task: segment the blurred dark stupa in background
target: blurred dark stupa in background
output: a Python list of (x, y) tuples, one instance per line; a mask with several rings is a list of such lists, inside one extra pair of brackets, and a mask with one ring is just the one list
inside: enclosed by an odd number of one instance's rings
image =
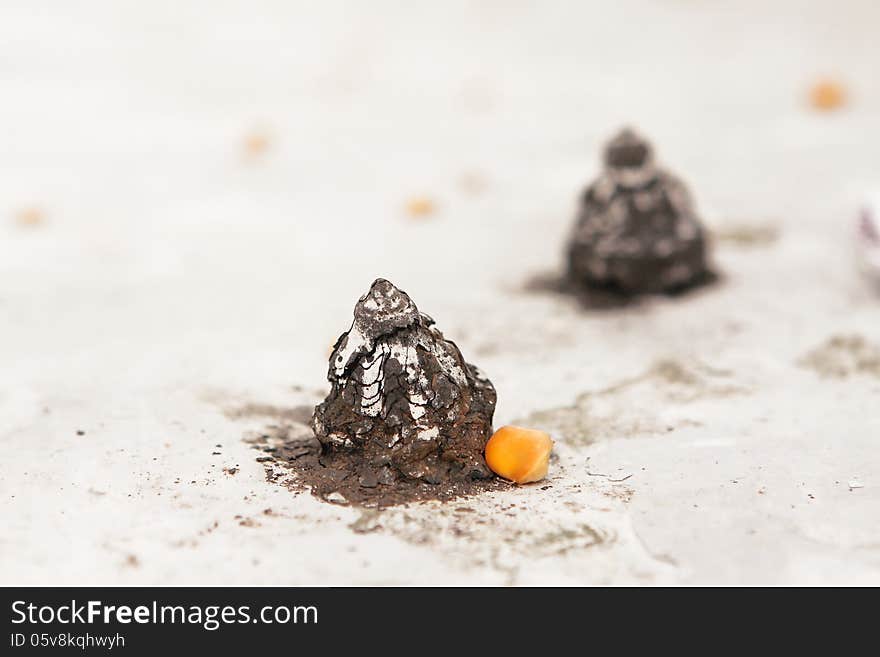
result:
[(583, 195), (576, 223), (568, 245), (568, 275), (571, 283), (616, 292), (626, 296), (647, 293), (675, 293), (712, 279), (707, 264), (707, 248), (705, 232), (693, 208), (689, 192), (680, 180), (655, 165), (651, 145), (631, 130), (625, 129), (609, 142), (604, 152), (604, 168), (598, 179), (589, 186)]
[(472, 365), (466, 363), (456, 345), (445, 339), (430, 317), (420, 312), (408, 295), (384, 279), (377, 279), (355, 306), (353, 325), (336, 343), (330, 359), (328, 378), (333, 387), (325, 400), (315, 408), (312, 424), (323, 451), (322, 464), (340, 469), (356, 468), (365, 486), (388, 485), (408, 478), (431, 484), (493, 477), (483, 459), (483, 450), (491, 434), (496, 394), (491, 382)]

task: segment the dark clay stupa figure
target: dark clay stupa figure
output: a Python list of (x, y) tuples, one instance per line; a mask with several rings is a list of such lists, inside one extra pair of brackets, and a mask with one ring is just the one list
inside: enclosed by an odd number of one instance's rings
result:
[(576, 284), (611, 290), (627, 295), (679, 291), (710, 279), (705, 232), (694, 210), (689, 193), (681, 181), (655, 165), (650, 144), (631, 130), (625, 129), (609, 142), (605, 150), (603, 171), (584, 193), (575, 226), (568, 247), (568, 277)]
[(326, 456), (343, 453), (360, 458), (370, 477), (388, 485), (396, 480), (410, 478), (433, 484), (454, 480), (487, 478), (491, 476), (482, 455), (491, 434), (496, 395), (493, 385), (477, 368), (466, 363), (456, 345), (445, 339), (430, 317), (420, 312), (408, 295), (384, 279), (377, 279), (355, 306), (353, 325), (336, 342), (330, 360), (328, 378), (333, 387), (325, 400), (315, 408), (311, 424)]

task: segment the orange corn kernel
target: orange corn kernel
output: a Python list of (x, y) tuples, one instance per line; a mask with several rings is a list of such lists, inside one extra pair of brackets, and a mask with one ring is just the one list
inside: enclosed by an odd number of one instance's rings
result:
[(485, 449), (485, 456), (487, 464), (496, 474), (517, 484), (539, 481), (547, 475), (549, 458), (554, 442), (548, 434), (540, 431), (511, 426), (505, 426), (498, 429), (489, 440)]

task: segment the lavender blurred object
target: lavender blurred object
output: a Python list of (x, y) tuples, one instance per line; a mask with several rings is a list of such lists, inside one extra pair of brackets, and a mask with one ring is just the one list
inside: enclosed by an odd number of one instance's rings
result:
[(875, 199), (865, 204), (861, 212), (857, 235), (857, 247), (860, 266), (867, 276), (880, 286), (880, 205)]
[(695, 212), (687, 189), (681, 181), (655, 164), (650, 144), (631, 130), (623, 130), (607, 145), (604, 156), (604, 169), (599, 177), (584, 193), (575, 227), (568, 248), (568, 275), (575, 283), (615, 290), (627, 295), (645, 293), (674, 292), (704, 281), (710, 277), (706, 261), (707, 246), (704, 230)]

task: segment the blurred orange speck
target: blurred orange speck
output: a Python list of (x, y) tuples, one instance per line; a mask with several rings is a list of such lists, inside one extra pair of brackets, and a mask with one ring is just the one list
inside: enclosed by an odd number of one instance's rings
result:
[(415, 218), (428, 216), (435, 212), (436, 206), (433, 200), (424, 196), (410, 198), (406, 204), (406, 211), (409, 216)]
[(254, 157), (261, 155), (267, 151), (270, 145), (271, 141), (269, 134), (265, 131), (255, 130), (246, 135), (243, 144), (244, 151), (247, 156)]
[(813, 108), (822, 111), (833, 111), (845, 105), (847, 98), (846, 90), (842, 83), (831, 79), (825, 79), (817, 82), (810, 88), (810, 102)]
[(15, 214), (15, 219), (18, 225), (32, 227), (37, 226), (43, 223), (47, 217), (45, 213), (40, 207), (28, 207), (18, 210)]

